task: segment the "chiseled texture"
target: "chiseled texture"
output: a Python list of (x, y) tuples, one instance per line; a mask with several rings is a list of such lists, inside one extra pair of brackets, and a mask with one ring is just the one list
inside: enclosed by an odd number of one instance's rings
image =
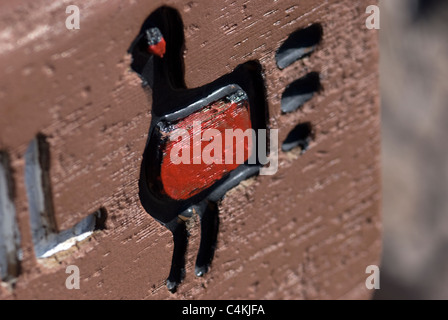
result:
[[(55, 1), (46, 0), (18, 1), (7, 0), (0, 4), (0, 147), (10, 154), (16, 193), (15, 202), (23, 249), (22, 270), (13, 291), (0, 287), (0, 298), (92, 298), (127, 299), (240, 298), (281, 299), (368, 298), (372, 293), (365, 288), (366, 266), (380, 263), (380, 128), (379, 117), (377, 32), (365, 28), (365, 8), (376, 1), (367, 0), (290, 0), (274, 1), (256, 0), (208, 1), (159, 0)], [(176, 8), (182, 16), (185, 35), (185, 63), (186, 85), (191, 88), (211, 82), (249, 60), (259, 60), (264, 70), (271, 128), (278, 128), (281, 142), (298, 123), (310, 121), (314, 128), (315, 140), (304, 155), (279, 153), (279, 170), (276, 175), (256, 177), (231, 190), (220, 205), (221, 222), (217, 249), (210, 273), (203, 278), (195, 278), (193, 268), (199, 241), (199, 224), (192, 225), (186, 277), (176, 294), (169, 293), (164, 285), (169, 269), (173, 245), (170, 233), (144, 211), (138, 199), (138, 181), (141, 158), (151, 118), (151, 102), (142, 88), (138, 76), (129, 70), (130, 57), (125, 53), (147, 16), (163, 4)], [(60, 231), (69, 228), (103, 206), (108, 212), (107, 230), (96, 233), (87, 241), (74, 248), (56, 263), (37, 263), (33, 252), (24, 179), (24, 154), (27, 146), (38, 132), (47, 135), (51, 150), (51, 179), (56, 222)], [(281, 71), (275, 66), (275, 51), (291, 32), (317, 22), (323, 25), (323, 41), (311, 56)], [(280, 114), (281, 95), (286, 85), (312, 71), (320, 72), (323, 90), (295, 113)], [(79, 266), (81, 273), (81, 290), (67, 290), (65, 267), (71, 264)], [(77, 4), (81, 11), (81, 30), (66, 30), (67, 4)]]

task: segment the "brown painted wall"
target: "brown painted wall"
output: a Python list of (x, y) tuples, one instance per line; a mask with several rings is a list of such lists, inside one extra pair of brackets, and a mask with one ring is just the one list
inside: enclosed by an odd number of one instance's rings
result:
[[(364, 287), (366, 266), (379, 263), (380, 247), (380, 179), (379, 170), (380, 128), (379, 117), (377, 32), (365, 29), (365, 9), (373, 1), (325, 0), (289, 1), (179, 1), (73, 1), (81, 10), (81, 30), (66, 30), (65, 25), (67, 2), (38, 0), (33, 1), (3, 1), (0, 7), (0, 31), (3, 35), (0, 47), (0, 148), (10, 154), (16, 192), (15, 202), (23, 249), (22, 269), (14, 290), (0, 289), (1, 298), (129, 298), (133, 299), (196, 298), (265, 298), (269, 299), (366, 298), (372, 294)], [(187, 86), (191, 88), (205, 84), (231, 71), (238, 65), (250, 60), (258, 60), (264, 68), (271, 127), (280, 129), (280, 142), (300, 122), (311, 122), (314, 127), (315, 139), (309, 151), (301, 156), (280, 152), (280, 166), (277, 175), (256, 177), (232, 190), (220, 205), (221, 226), (217, 250), (210, 273), (203, 278), (195, 278), (192, 270), (199, 240), (198, 227), (191, 230), (186, 278), (176, 294), (169, 294), (164, 285), (169, 270), (172, 248), (171, 235), (142, 209), (138, 196), (138, 181), (141, 158), (151, 117), (151, 102), (141, 87), (139, 77), (129, 69), (130, 57), (125, 53), (147, 16), (163, 4), (176, 8), (182, 16), (185, 32), (185, 69)], [(38, 132), (47, 135), (51, 150), (51, 180), (56, 221), (59, 230), (67, 229), (103, 206), (108, 210), (107, 230), (99, 232), (73, 250), (57, 263), (40, 263), (35, 259), (31, 237), (24, 178), (24, 152)], [(312, 23), (321, 23), (324, 31), (323, 42), (314, 54), (282, 71), (276, 67), (274, 53), (290, 33)], [(289, 114), (280, 114), (281, 94), (287, 85), (311, 71), (320, 72), (323, 90), (300, 110)], [(65, 289), (65, 266), (75, 263), (81, 270), (81, 290)]]

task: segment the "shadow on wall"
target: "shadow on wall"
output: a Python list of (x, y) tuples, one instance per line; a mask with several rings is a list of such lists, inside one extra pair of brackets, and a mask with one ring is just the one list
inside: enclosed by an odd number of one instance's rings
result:
[(381, 289), (376, 292), (375, 299), (448, 299), (448, 152), (445, 146), (448, 133), (448, 81), (448, 43), (446, 39), (446, 31), (448, 27), (448, 2), (436, 0), (401, 0), (389, 1), (383, 0), (381, 4), (381, 29), (380, 33), (381, 53), (381, 64), (380, 68), (382, 96), (383, 150), (383, 203), (384, 243), (381, 282)]

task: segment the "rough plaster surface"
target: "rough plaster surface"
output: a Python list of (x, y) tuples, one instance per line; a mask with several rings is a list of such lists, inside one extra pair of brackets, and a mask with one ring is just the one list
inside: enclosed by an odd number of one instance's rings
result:
[[(379, 172), (380, 132), (377, 61), (377, 32), (365, 29), (365, 9), (372, 1), (309, 0), (305, 1), (199, 1), (35, 1), (4, 1), (0, 6), (0, 148), (10, 154), (16, 191), (15, 203), (23, 250), (22, 270), (13, 291), (1, 287), (0, 298), (108, 298), (113, 299), (228, 298), (297, 299), (330, 298), (368, 298), (372, 294), (364, 287), (366, 266), (380, 263), (380, 176)], [(171, 234), (150, 217), (141, 207), (138, 197), (139, 168), (151, 117), (151, 102), (141, 87), (139, 78), (129, 70), (130, 59), (126, 52), (145, 18), (162, 4), (177, 8), (183, 19), (186, 42), (185, 59), (186, 82), (188, 87), (200, 86), (232, 71), (236, 66), (249, 60), (259, 60), (264, 69), (271, 127), (280, 129), (280, 142), (300, 122), (312, 122), (316, 139), (304, 155), (280, 153), (279, 172), (275, 175), (254, 178), (231, 190), (220, 206), (221, 223), (217, 249), (210, 273), (203, 278), (195, 278), (193, 271), (199, 241), (198, 224), (191, 229), (186, 278), (176, 294), (169, 294), (164, 285), (169, 270), (172, 248)], [(51, 148), (51, 179), (56, 222), (59, 230), (67, 229), (103, 206), (108, 212), (107, 230), (98, 232), (57, 260), (40, 263), (34, 259), (24, 178), (24, 154), (29, 143), (39, 132), (46, 135)], [(321, 23), (324, 31), (323, 40), (312, 56), (281, 70), (275, 66), (275, 51), (291, 32), (316, 22)], [(286, 85), (312, 71), (320, 72), (323, 90), (300, 110), (290, 114), (280, 114), (281, 95)], [(65, 7), (69, 4), (79, 5), (81, 12), (81, 29), (69, 31), (65, 27)], [(79, 266), (81, 273), (81, 290), (65, 289), (65, 267), (71, 264)]]

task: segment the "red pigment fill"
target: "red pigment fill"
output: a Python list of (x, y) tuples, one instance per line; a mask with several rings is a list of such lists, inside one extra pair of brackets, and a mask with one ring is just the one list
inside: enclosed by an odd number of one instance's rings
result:
[[(231, 139), (226, 139), (225, 134), (225, 129), (241, 129), (243, 132), (251, 128), (249, 105), (246, 99), (237, 103), (228, 101), (223, 98), (190, 115), (169, 127), (169, 132), (162, 132), (162, 134), (168, 138), (165, 144), (161, 146), (163, 157), (161, 167), (161, 174), (160, 179), (163, 186), (163, 193), (176, 200), (185, 200), (212, 186), (217, 181), (225, 175), (239, 166), (242, 161), (236, 159), (236, 149), (241, 147), (244, 143), (244, 163), (250, 157), (252, 150), (252, 135), (247, 138), (233, 138), (233, 150), (230, 150)], [(200, 136), (201, 138), (205, 130), (212, 128), (220, 131), (222, 142), (222, 164), (213, 163), (209, 164), (204, 163), (204, 159), (201, 159), (200, 164), (194, 164), (193, 141), (199, 141), (199, 132), (194, 132), (192, 124), (196, 121), (201, 121), (201, 127)], [(170, 154), (174, 144), (178, 148), (181, 144), (188, 145), (189, 143), (190, 164), (175, 164), (171, 162)], [(175, 129), (186, 129), (189, 134), (190, 140), (178, 138), (175, 142), (168, 139)], [(230, 151), (233, 159), (232, 163), (226, 163), (225, 159), (226, 149)], [(200, 150), (202, 158), (202, 152), (211, 141), (202, 141)], [(212, 151), (211, 156), (216, 157)], [(196, 133), (196, 139), (192, 136)], [(178, 156), (181, 157), (181, 151)]]
[(157, 44), (148, 46), (148, 52), (155, 55), (159, 56), (160, 58), (164, 58), (163, 57), (166, 52), (166, 43), (163, 37), (162, 37), (160, 41)]

